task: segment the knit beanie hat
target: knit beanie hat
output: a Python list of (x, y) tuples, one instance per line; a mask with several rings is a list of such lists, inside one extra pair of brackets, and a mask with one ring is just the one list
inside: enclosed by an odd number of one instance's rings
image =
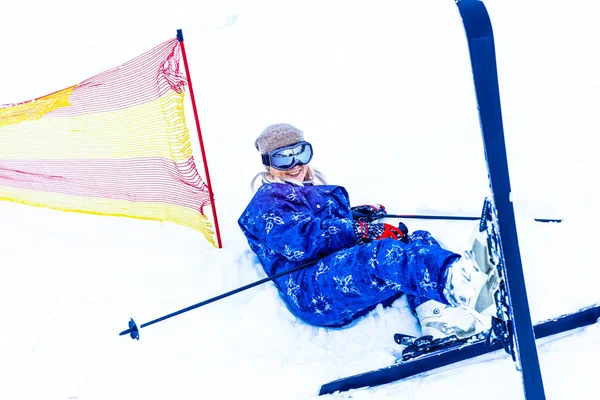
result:
[(304, 141), (303, 132), (297, 128), (289, 124), (280, 123), (267, 126), (255, 141), (255, 146), (260, 153), (264, 155), (276, 149)]

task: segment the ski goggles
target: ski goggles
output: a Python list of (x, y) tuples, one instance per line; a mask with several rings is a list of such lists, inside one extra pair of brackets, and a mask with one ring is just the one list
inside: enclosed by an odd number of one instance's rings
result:
[(309, 163), (313, 156), (312, 145), (309, 143), (304, 141), (295, 144), (276, 149), (263, 156), (262, 154), (262, 161), (265, 166), (269, 166), (282, 171), (288, 170), (298, 165), (304, 165)]

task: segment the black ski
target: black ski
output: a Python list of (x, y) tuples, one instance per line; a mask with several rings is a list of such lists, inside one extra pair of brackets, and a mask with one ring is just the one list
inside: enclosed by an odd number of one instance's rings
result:
[[(545, 400), (545, 395), (531, 318), (521, 258), (511, 193), (511, 189), (501, 107), (493, 30), (489, 16), (483, 3), (479, 0), (456, 0), (466, 33), (472, 70), (490, 186), (493, 199), (494, 227), (497, 232), (499, 255), (502, 265), (501, 269), (504, 286), (501, 300), (505, 305), (504, 315), (498, 317), (502, 324), (497, 324), (506, 348), (511, 354), (521, 375), (525, 397), (531, 400)], [(513, 307), (513, 299), (519, 299), (519, 307)]]
[[(434, 352), (412, 358), (408, 361), (400, 361), (393, 365), (376, 370), (340, 379), (322, 385), (319, 394), (331, 394), (337, 391), (343, 391), (365, 387), (370, 387), (385, 384), (472, 358), (502, 349), (504, 345), (499, 341), (487, 347), (485, 343), (485, 337), (471, 341), (460, 341), (450, 347), (438, 349)], [(534, 330), (536, 339), (542, 338), (593, 324), (600, 318), (600, 303), (580, 310), (574, 313), (564, 315), (535, 325)]]

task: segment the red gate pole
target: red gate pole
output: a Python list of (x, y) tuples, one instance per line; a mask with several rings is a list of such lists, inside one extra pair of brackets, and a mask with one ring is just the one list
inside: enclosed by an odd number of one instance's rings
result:
[(180, 44), (183, 60), (189, 87), (191, 100), (196, 124), (204, 167), (206, 173), (206, 177), (212, 211), (214, 217), (215, 231), (217, 238), (218, 248), (222, 248), (222, 244), (215, 205), (214, 198), (206, 156), (196, 105), (195, 100), (191, 77), (188, 65), (184, 44), (183, 34), (181, 29), (177, 29), (177, 38)]

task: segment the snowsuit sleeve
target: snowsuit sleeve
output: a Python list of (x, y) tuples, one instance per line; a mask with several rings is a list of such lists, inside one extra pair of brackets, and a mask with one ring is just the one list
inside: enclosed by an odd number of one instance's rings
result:
[(352, 220), (347, 193), (343, 187), (326, 185), (301, 187), (288, 184), (264, 184), (256, 194), (239, 220), (240, 226), (248, 238), (250, 244), (260, 257), (262, 252), (271, 252), (270, 259), (277, 253), (290, 261), (305, 262), (318, 259), (344, 248), (356, 245), (352, 224)]

